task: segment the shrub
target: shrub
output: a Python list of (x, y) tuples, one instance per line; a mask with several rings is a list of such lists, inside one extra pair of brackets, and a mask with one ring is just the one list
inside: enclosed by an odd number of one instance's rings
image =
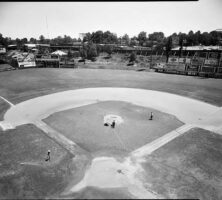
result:
[(130, 55), (129, 60), (130, 58), (129, 62), (131, 63), (134, 63), (136, 60), (136, 53), (134, 52), (133, 51)]

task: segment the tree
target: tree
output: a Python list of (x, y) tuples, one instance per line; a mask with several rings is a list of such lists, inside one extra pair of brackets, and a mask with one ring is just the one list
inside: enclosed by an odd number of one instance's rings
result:
[(101, 31), (95, 31), (97, 32), (93, 32), (91, 36), (91, 41), (94, 43), (100, 44), (103, 43), (103, 32)]
[(89, 33), (86, 33), (83, 39), (83, 42), (90, 42), (92, 38), (92, 34), (88, 32)]
[(86, 42), (88, 37), (89, 39), (89, 35), (90, 36), (90, 40), (88, 39), (88, 41), (90, 41), (94, 43), (97, 44), (112, 44), (117, 43), (118, 39), (116, 34), (112, 33), (109, 31), (104, 32), (99, 30), (99, 31), (94, 32), (90, 35), (90, 33), (89, 32), (88, 36), (84, 37), (84, 39)]
[(72, 39), (73, 42), (76, 42), (79, 41), (75, 38)]
[(50, 44), (51, 40), (49, 39), (45, 39), (45, 43), (48, 44)]
[(108, 55), (110, 58), (113, 51), (113, 46), (109, 45), (105, 45), (104, 48), (104, 50)]
[(136, 60), (136, 54), (137, 53), (133, 52), (130, 54), (129, 61), (130, 63), (134, 63)]
[(87, 59), (93, 60), (96, 56), (97, 58), (97, 52), (96, 45), (92, 43), (90, 44), (88, 44)]
[(5, 44), (4, 39), (4, 38), (2, 34), (0, 32), (0, 43), (1, 45), (5, 45), (4, 42)]
[(103, 49), (101, 45), (97, 44), (96, 47), (97, 52), (97, 56), (99, 56), (100, 52), (102, 52)]
[(209, 34), (211, 38), (211, 44), (213, 45), (217, 45), (221, 44), (222, 38), (222, 32), (214, 31), (210, 32)]
[(72, 42), (72, 38), (70, 36), (64, 35), (63, 42), (63, 44), (71, 44)]
[(201, 44), (200, 39), (201, 32), (199, 31), (197, 31), (194, 35), (194, 39), (195, 45), (197, 45)]
[(63, 38), (60, 36), (58, 36), (52, 40), (53, 44), (55, 45), (59, 45), (63, 44)]
[(153, 41), (157, 41), (159, 43), (163, 42), (163, 41), (165, 37), (164, 38), (164, 33), (162, 32), (155, 32), (151, 34), (149, 34), (149, 40)]
[(28, 39), (27, 38), (23, 38), (22, 40), (21, 38), (21, 42), (23, 45), (28, 43)]
[[(202, 44), (207, 46), (213, 43), (214, 43), (213, 39), (209, 33), (205, 32), (201, 34), (200, 37), (200, 41), (198, 41)], [(216, 45), (215, 43), (214, 45)]]
[(45, 43), (45, 37), (42, 35), (40, 35), (39, 40), (40, 43)]
[(36, 44), (37, 42), (37, 40), (35, 38), (31, 37), (29, 41), (31, 43)]
[(111, 31), (107, 31), (103, 33), (103, 39), (102, 43), (107, 44), (112, 44), (117, 43), (117, 41), (118, 39), (116, 34), (109, 32)]
[(194, 37), (194, 33), (191, 29), (191, 32), (190, 30), (187, 36), (187, 45), (189, 46), (193, 46), (195, 44)]
[(13, 43), (12, 39), (9, 37), (5, 37), (3, 40), (3, 45), (6, 46), (7, 46)]
[[(173, 33), (171, 36), (172, 40), (172, 45), (175, 46), (179, 45), (179, 35), (178, 37), (177, 33)], [(168, 39), (167, 37), (166, 41), (166, 43)]]
[(122, 40), (128, 47), (130, 44), (130, 39), (128, 35), (129, 34), (125, 34), (122, 36)]
[(170, 36), (167, 41), (166, 46), (166, 58), (167, 56), (166, 61), (168, 63), (169, 56), (172, 48), (172, 37)]
[(82, 49), (81, 47), (80, 54), (81, 57), (84, 61), (87, 57), (87, 47), (85, 44)]
[(136, 46), (140, 43), (139, 42), (136, 36), (132, 37), (134, 38), (131, 38), (130, 42), (130, 46)]
[(18, 48), (19, 50), (22, 46), (22, 43), (20, 39), (18, 38), (17, 37), (15, 41)]
[(184, 41), (184, 37), (185, 36), (181, 35), (179, 37), (179, 47), (180, 45), (179, 52), (179, 57), (181, 57), (183, 47)]
[(138, 36), (138, 40), (140, 45), (141, 45), (142, 47), (143, 43), (145, 43), (147, 39), (147, 34), (146, 36), (147, 33), (143, 31), (139, 33)]
[(85, 65), (85, 60), (87, 57), (87, 50), (86, 46), (82, 46), (84, 47), (80, 49), (80, 55), (82, 59), (83, 61), (84, 59), (84, 63)]
[(97, 55), (97, 49), (96, 44), (91, 43), (87, 43), (89, 44), (83, 46), (83, 47), (80, 51), (80, 55), (84, 61), (86, 59), (93, 60), (96, 56), (97, 58), (98, 53)]

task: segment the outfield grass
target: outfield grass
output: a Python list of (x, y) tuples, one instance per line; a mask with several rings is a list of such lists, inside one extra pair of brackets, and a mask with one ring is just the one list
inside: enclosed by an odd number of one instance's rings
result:
[(165, 196), (167, 198), (197, 198), (203, 200), (207, 200), (211, 199), (218, 200), (222, 199), (222, 192), (221, 188), (222, 182), (222, 173), (221, 169), (222, 163), (222, 136), (202, 129), (195, 128), (191, 130), (162, 147), (146, 158), (147, 160), (143, 165), (146, 171), (144, 178), (150, 188)]
[(93, 87), (123, 87), (148, 89), (168, 92), (204, 101), (215, 105), (222, 106), (222, 79), (206, 79), (198, 77), (174, 75), (170, 74), (163, 74), (152, 72), (141, 72), (121, 70), (85, 69), (62, 69), (44, 68), (42, 69), (27, 69), (4, 72), (0, 73), (0, 94), (14, 103), (16, 103), (35, 97), (56, 92), (74, 89)]
[[(112, 151), (125, 151), (130, 152), (150, 142), (183, 125), (177, 118), (171, 115), (149, 108), (138, 106), (128, 103), (116, 101), (106, 101), (77, 108), (53, 114), (44, 120), (47, 124), (60, 132), (86, 150), (90, 152), (98, 152), (111, 150)], [(110, 127), (104, 126), (103, 121), (104, 115), (113, 114), (121, 116), (124, 121), (121, 125), (117, 125), (114, 130)], [(151, 110), (154, 114), (154, 120), (149, 120)]]
[(1, 122), (4, 118), (4, 115), (6, 111), (10, 108), (9, 104), (5, 102), (5, 101), (0, 98), (0, 120)]
[[(80, 172), (84, 170), (86, 162), (83, 161), (79, 162), (79, 158), (73, 160), (73, 157), (64, 149), (48, 137), (39, 129), (32, 125), (23, 125), (25, 126), (20, 126), (13, 130), (4, 131), (0, 131), (0, 198), (3, 199), (8, 198), (12, 199), (17, 198), (23, 199), (24, 198), (42, 198), (53, 195), (58, 195), (68, 184), (71, 178), (79, 178), (80, 180), (79, 174), (84, 174)], [(46, 162), (45, 160), (48, 150), (51, 150), (51, 162)]]

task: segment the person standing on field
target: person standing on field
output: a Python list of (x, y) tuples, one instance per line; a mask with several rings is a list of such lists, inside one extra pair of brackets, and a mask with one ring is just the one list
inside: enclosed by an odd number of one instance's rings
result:
[(115, 120), (114, 120), (111, 125), (112, 128), (115, 128)]
[(47, 159), (46, 157), (45, 161), (50, 161), (50, 155), (51, 151), (49, 149), (47, 153)]
[(151, 112), (150, 119), (148, 120), (153, 120), (153, 112)]

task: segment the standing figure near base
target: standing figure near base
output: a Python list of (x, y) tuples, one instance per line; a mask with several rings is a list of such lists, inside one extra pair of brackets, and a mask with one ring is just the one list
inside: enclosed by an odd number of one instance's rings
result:
[(46, 157), (45, 161), (50, 161), (50, 152), (52, 151), (48, 150), (47, 155), (47, 159)]
[(113, 121), (111, 125), (112, 128), (115, 128), (115, 121)]
[(153, 113), (152, 111), (149, 119), (149, 120), (153, 120)]

